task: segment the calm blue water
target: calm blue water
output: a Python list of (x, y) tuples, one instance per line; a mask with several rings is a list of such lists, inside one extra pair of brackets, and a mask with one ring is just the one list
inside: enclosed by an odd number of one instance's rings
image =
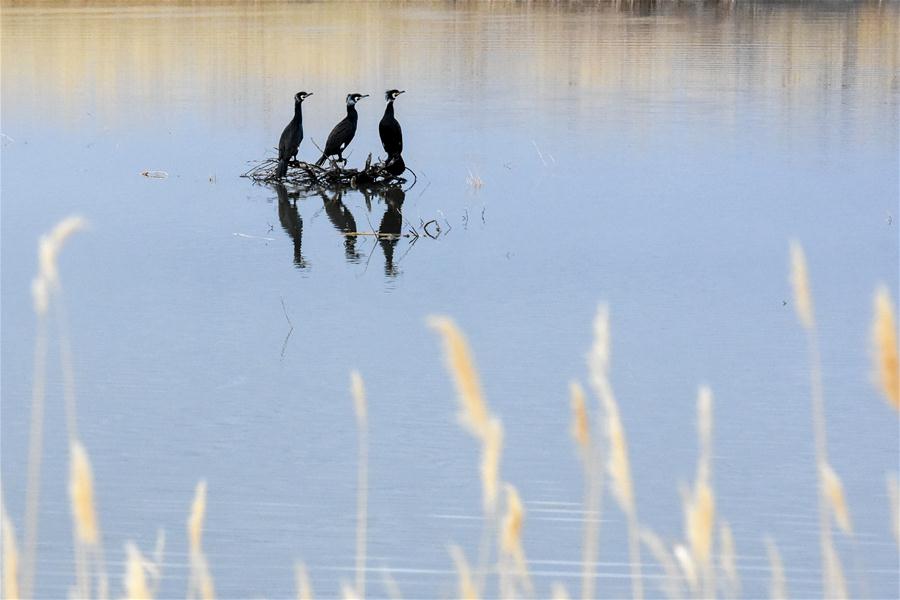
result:
[[(819, 595), (818, 529), (806, 345), (793, 311), (787, 278), (788, 240), (798, 239), (807, 252), (820, 330), (831, 461), (843, 480), (857, 536), (838, 542), (852, 595), (896, 595), (898, 570), (883, 478), (898, 467), (898, 419), (872, 385), (868, 339), (873, 289), (883, 282), (898, 299), (898, 5), (747, 3), (729, 10), (696, 4), (619, 11), (609, 5), (392, 3), (141, 6), (116, 2), (85, 10), (6, 1), (2, 6), (2, 467), (4, 499), (21, 540), (35, 323), (29, 292), (39, 235), (68, 214), (82, 214), (92, 225), (65, 249), (60, 266), (75, 362), (80, 434), (91, 456), (112, 590), (118, 595), (126, 539), (150, 552), (160, 527), (167, 535), (162, 596), (183, 595), (187, 576), (185, 524), (195, 483), (203, 477), (210, 485), (204, 545), (221, 597), (292, 596), (294, 561), (307, 562), (317, 595), (335, 595), (354, 574), (356, 435), (348, 373), (357, 368), (367, 383), (370, 416), (369, 577), (371, 594), (384, 595), (381, 570), (388, 568), (408, 598), (456, 594), (448, 543), (460, 544), (474, 561), (481, 526), (477, 447), (456, 422), (456, 399), (426, 316), (449, 313), (466, 329), (491, 403), (505, 426), (502, 478), (517, 485), (526, 504), (525, 544), (540, 595), (559, 580), (578, 595), (583, 519), (581, 467), (569, 435), (568, 381), (587, 377), (584, 362), (598, 301), (609, 302), (613, 329), (612, 374), (630, 444), (640, 519), (670, 543), (683, 539), (679, 483), (692, 481), (696, 462), (695, 395), (700, 382), (715, 392), (715, 486), (718, 510), (734, 529), (745, 596), (760, 596), (769, 590), (763, 535), (777, 539), (793, 596)], [(393, 248), (370, 237), (346, 239), (318, 194), (282, 203), (275, 190), (239, 178), (250, 162), (271, 155), (299, 89), (316, 92), (305, 104), (302, 159), (314, 160), (350, 91), (366, 92), (350, 163), (377, 151), (384, 89), (407, 89), (397, 102), (406, 162), (419, 176), (401, 204), (407, 225), (435, 219), (443, 229), (437, 240), (401, 238)], [(61, 375), (52, 337), (38, 563), (39, 595), (59, 598), (74, 581)], [(604, 504), (598, 593), (618, 597), (629, 592), (624, 518), (609, 499)], [(377, 230), (388, 205), (350, 190), (340, 198), (359, 231)], [(645, 552), (648, 595), (658, 595), (658, 568)], [(167, 180), (141, 177), (144, 170), (165, 170)]]

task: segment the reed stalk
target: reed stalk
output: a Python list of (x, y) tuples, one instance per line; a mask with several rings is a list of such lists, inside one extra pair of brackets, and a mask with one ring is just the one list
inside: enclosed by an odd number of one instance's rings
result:
[(563, 583), (555, 582), (552, 586), (551, 592), (551, 596), (552, 600), (569, 600), (570, 597)]
[(715, 497), (711, 483), (712, 469), (711, 463), (712, 445), (712, 394), (708, 387), (701, 386), (698, 393), (697, 404), (697, 424), (700, 449), (695, 483), (692, 493), (684, 492), (685, 529), (688, 546), (694, 564), (698, 570), (699, 590), (704, 597), (711, 597), (716, 592), (715, 575), (712, 560), (713, 532), (716, 518), (715, 507)]
[[(534, 588), (528, 570), (527, 561), (522, 543), (522, 532), (525, 515), (525, 508), (515, 487), (510, 484), (505, 484), (506, 512), (503, 519), (500, 541), (501, 556), (505, 554), (512, 564), (514, 577), (507, 581), (507, 585), (501, 584), (501, 590), (506, 590), (507, 594), (500, 594), (504, 597), (509, 598), (521, 597), (515, 583), (517, 579), (521, 583), (523, 592), (528, 596), (533, 596)], [(505, 569), (501, 569), (501, 582), (505, 577)]]
[[(34, 353), (34, 369), (30, 417), (25, 509), (24, 550), (21, 590), (23, 598), (32, 598), (37, 550), (38, 524), (38, 511), (40, 502), (41, 482), (40, 470), (42, 465), (46, 359), (47, 353), (47, 324), (44, 310), (39, 309), (43, 300), (38, 299), (35, 303), (37, 310), (37, 329)], [(40, 298), (38, 291), (34, 297)]]
[(385, 566), (381, 568), (382, 582), (388, 597), (392, 600), (402, 600), (403, 597), (398, 584), (388, 568)]
[[(96, 563), (94, 550), (98, 547), (100, 538), (99, 528), (94, 498), (92, 470), (88, 456), (82, 444), (76, 440), (70, 444), (70, 467), (69, 490), (75, 537), (76, 576), (78, 596), (85, 598), (93, 596), (91, 586), (91, 565)], [(98, 568), (98, 578), (97, 597), (105, 597), (105, 581)]]
[(480, 442), (481, 448), (480, 472), (482, 484), (484, 523), (479, 550), (479, 566), (475, 588), (476, 595), (480, 595), (484, 585), (490, 554), (490, 541), (497, 526), (497, 505), (503, 437), (503, 430), (499, 419), (491, 415), (483, 393), (480, 381), (468, 343), (458, 326), (449, 318), (440, 316), (428, 317), (428, 325), (438, 332), (442, 338), (447, 368), (454, 380), (460, 406), (458, 419), (462, 426)]
[(793, 290), (794, 304), (798, 319), (805, 332), (810, 360), (810, 383), (818, 486), (818, 496), (823, 596), (830, 597), (842, 597), (843, 579), (841, 563), (833, 544), (827, 485), (824, 477), (826, 472), (822, 466), (828, 464), (826, 424), (821, 367), (821, 359), (811, 291), (805, 254), (799, 243), (792, 241), (790, 245), (790, 280)]
[(886, 478), (886, 482), (889, 501), (891, 531), (900, 552), (900, 482), (895, 474), (889, 474)]
[(719, 530), (719, 562), (720, 568), (724, 576), (725, 587), (725, 595), (732, 598), (738, 598), (741, 594), (741, 586), (740, 577), (737, 569), (735, 545), (733, 535), (728, 522), (722, 521)]
[(12, 600), (20, 597), (19, 590), (19, 557), (14, 528), (6, 512), (5, 502), (0, 499), (0, 530), (2, 530), (2, 563), (3, 597)]
[(770, 589), (770, 598), (773, 600), (782, 600), (788, 598), (788, 589), (782, 561), (780, 553), (773, 539), (767, 537), (765, 540), (769, 562), (771, 576)]
[(368, 491), (368, 433), (367, 404), (363, 381), (359, 373), (355, 371), (351, 373), (351, 386), (358, 432), (358, 462), (357, 485), (357, 512), (356, 545), (355, 590), (358, 598), (363, 599), (366, 593), (366, 572), (367, 513)]
[(448, 548), (457, 570), (458, 592), (458, 597), (462, 600), (477, 600), (479, 596), (477, 585), (472, 576), (471, 569), (463, 551), (457, 546), (453, 545)]
[(572, 420), (571, 434), (577, 445), (582, 462), (584, 475), (585, 515), (582, 556), (582, 600), (589, 600), (594, 597), (595, 565), (598, 555), (600, 519), (600, 504), (602, 496), (602, 469), (597, 469), (596, 465), (601, 464), (598, 447), (591, 434), (590, 420), (587, 410), (585, 392), (577, 382), (571, 382), (570, 389)]
[(204, 600), (212, 600), (215, 596), (214, 584), (207, 561), (202, 549), (202, 536), (206, 510), (206, 502), (207, 486), (205, 481), (200, 481), (196, 486), (194, 498), (192, 502), (190, 514), (187, 524), (190, 562), (190, 574), (187, 598), (200, 598)]
[(125, 545), (126, 553), (126, 559), (125, 574), (123, 578), (126, 597), (130, 600), (152, 600), (153, 594), (147, 581), (144, 557), (134, 544), (129, 542)]
[(677, 559), (670, 553), (665, 544), (653, 531), (648, 528), (642, 528), (641, 533), (641, 540), (651, 553), (663, 569), (665, 575), (662, 579), (661, 588), (665, 595), (669, 598), (673, 600), (683, 597), (683, 592), (681, 584), (681, 580), (683, 579)]
[(629, 559), (631, 571), (632, 595), (635, 600), (641, 600), (643, 596), (643, 587), (640, 551), (640, 529), (633, 489), (625, 430), (622, 425), (618, 405), (609, 378), (610, 356), (610, 332), (608, 308), (600, 304), (594, 322), (594, 342), (588, 356), (588, 365), (591, 384), (604, 412), (606, 437), (609, 453), (607, 467), (611, 482), (613, 494), (626, 517), (628, 524)]
[(37, 329), (34, 354), (34, 374), (29, 436), (29, 445), (27, 471), (24, 555), (21, 593), (26, 598), (32, 598), (36, 563), (41, 480), (40, 475), (43, 450), (43, 433), (48, 322), (47, 315), (49, 305), (54, 295), (58, 296), (60, 285), (57, 262), (60, 253), (67, 240), (76, 232), (86, 227), (86, 221), (80, 217), (72, 216), (61, 221), (49, 232), (41, 236), (38, 243), (38, 272), (32, 283), (33, 306), (37, 317)]
[(295, 579), (297, 594), (297, 600), (312, 600), (314, 596), (307, 568), (303, 562), (297, 562), (295, 565)]

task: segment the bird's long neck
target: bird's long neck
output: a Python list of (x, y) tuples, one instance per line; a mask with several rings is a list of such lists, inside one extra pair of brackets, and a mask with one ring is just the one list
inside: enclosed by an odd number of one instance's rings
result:
[(394, 115), (394, 109), (393, 100), (389, 100), (386, 105), (385, 111), (384, 114), (385, 117), (393, 117)]
[(302, 102), (296, 102), (295, 105), (294, 115), (293, 120), (298, 123), (302, 122)]
[(355, 104), (347, 104), (347, 115), (352, 121), (356, 122), (358, 118), (358, 114), (355, 108)]

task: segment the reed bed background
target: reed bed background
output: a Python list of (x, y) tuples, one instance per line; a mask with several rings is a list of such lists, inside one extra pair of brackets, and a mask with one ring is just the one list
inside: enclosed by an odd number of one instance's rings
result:
[[(579, 381), (570, 382), (571, 438), (584, 472), (584, 505), (589, 514), (599, 515), (608, 496), (626, 518), (632, 597), (741, 597), (741, 577), (736, 565), (736, 542), (725, 516), (717, 513), (712, 461), (714, 396), (709, 386), (699, 385), (696, 404), (699, 451), (694, 482), (682, 485), (683, 539), (667, 543), (640, 519), (630, 466), (627, 435), (612, 384), (611, 371), (612, 340), (608, 307), (600, 304), (593, 323), (594, 341), (587, 356), (587, 378), (592, 399)], [(87, 227), (83, 219), (71, 216), (39, 239), (39, 270), (31, 286), (37, 325), (25, 516), (22, 533), (18, 533), (0, 502), (2, 529), (2, 589), (4, 598), (31, 598), (34, 592), (40, 498), (48, 328), (53, 324), (58, 329), (70, 460), (69, 487), (73, 537), (74, 580), (69, 595), (80, 598), (156, 598), (161, 578), (166, 537), (161, 532), (154, 549), (146, 554), (130, 541), (124, 547), (124, 573), (107, 573), (100, 517), (96, 510), (91, 460), (77, 433), (74, 376), (57, 258), (68, 238)], [(448, 558), (456, 567), (459, 598), (601, 597), (594, 568), (599, 554), (600, 518), (584, 520), (581, 589), (568, 589), (559, 581), (546, 590), (535, 587), (522, 541), (527, 521), (526, 509), (514, 484), (505, 480), (502, 473), (503, 425), (484, 395), (473, 354), (462, 331), (449, 316), (435, 316), (427, 321), (440, 339), (459, 401), (459, 423), (479, 446), (483, 523), (477, 557), (468, 557), (459, 545), (448, 546)], [(841, 479), (829, 461), (820, 352), (810, 275), (801, 244), (789, 243), (789, 275), (798, 322), (807, 337), (815, 456), (809, 467), (817, 473), (822, 597), (843, 598), (859, 593), (845, 575), (844, 563), (835, 543), (836, 535), (854, 541), (853, 521)], [(892, 408), (900, 412), (900, 373), (895, 312), (888, 290), (882, 285), (874, 291), (871, 336), (873, 385)], [(359, 432), (355, 581), (342, 583), (340, 593), (345, 598), (366, 598), (366, 562), (368, 505), (368, 427), (367, 404), (362, 375), (352, 371), (350, 388)], [(202, 547), (208, 485), (198, 481), (186, 523), (190, 569), (186, 598), (216, 598), (213, 572)], [(791, 592), (777, 543), (771, 537), (760, 537), (767, 548), (771, 598), (787, 598)], [(900, 487), (896, 473), (886, 474), (889, 503), (884, 518), (900, 549)], [(641, 555), (652, 557), (664, 573), (657, 588), (645, 589)], [(303, 561), (296, 564), (296, 597), (314, 598), (312, 583)], [(383, 573), (384, 593), (395, 599), (403, 594), (387, 570)]]

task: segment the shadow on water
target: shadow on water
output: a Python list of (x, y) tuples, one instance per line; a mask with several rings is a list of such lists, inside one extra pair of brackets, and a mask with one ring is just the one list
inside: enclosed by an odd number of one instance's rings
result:
[(329, 219), (336, 229), (341, 232), (344, 239), (345, 258), (352, 263), (358, 263), (362, 255), (356, 248), (358, 236), (358, 230), (355, 218), (352, 213), (343, 202), (343, 190), (336, 190), (332, 192), (319, 191), (319, 195), (323, 200), (325, 211)]
[(387, 188), (381, 194), (386, 206), (379, 227), (379, 243), (383, 251), (385, 259), (384, 273), (388, 277), (395, 277), (400, 273), (394, 262), (394, 252), (400, 237), (403, 219), (401, 210), (405, 197), (405, 192), (400, 186)]
[[(401, 272), (395, 261), (395, 251), (403, 235), (403, 222), (402, 207), (407, 193), (399, 185), (376, 190), (370, 189), (353, 190), (363, 195), (366, 210), (370, 214), (382, 201), (385, 207), (376, 231), (372, 221), (365, 217), (373, 231), (360, 231), (357, 221), (349, 207), (344, 202), (344, 196), (347, 190), (342, 189), (330, 191), (319, 190), (313, 195), (322, 199), (324, 210), (330, 222), (343, 239), (345, 260), (352, 264), (360, 264), (365, 258), (367, 265), (377, 244), (372, 245), (370, 252), (361, 251), (358, 247), (360, 238), (374, 237), (384, 254), (384, 275), (389, 278), (396, 278)], [(305, 197), (299, 192), (289, 189), (281, 183), (272, 184), (277, 196), (279, 222), (293, 242), (294, 255), (293, 264), (298, 269), (310, 269), (310, 262), (304, 257), (302, 249), (303, 221), (298, 201)]]
[(278, 197), (278, 212), (279, 220), (286, 233), (293, 239), (294, 253), (293, 264), (300, 269), (305, 269), (309, 266), (302, 254), (302, 243), (303, 223), (302, 218), (297, 207), (296, 202), (299, 196), (298, 192), (289, 192), (285, 186), (281, 184), (275, 184), (274, 187)]

